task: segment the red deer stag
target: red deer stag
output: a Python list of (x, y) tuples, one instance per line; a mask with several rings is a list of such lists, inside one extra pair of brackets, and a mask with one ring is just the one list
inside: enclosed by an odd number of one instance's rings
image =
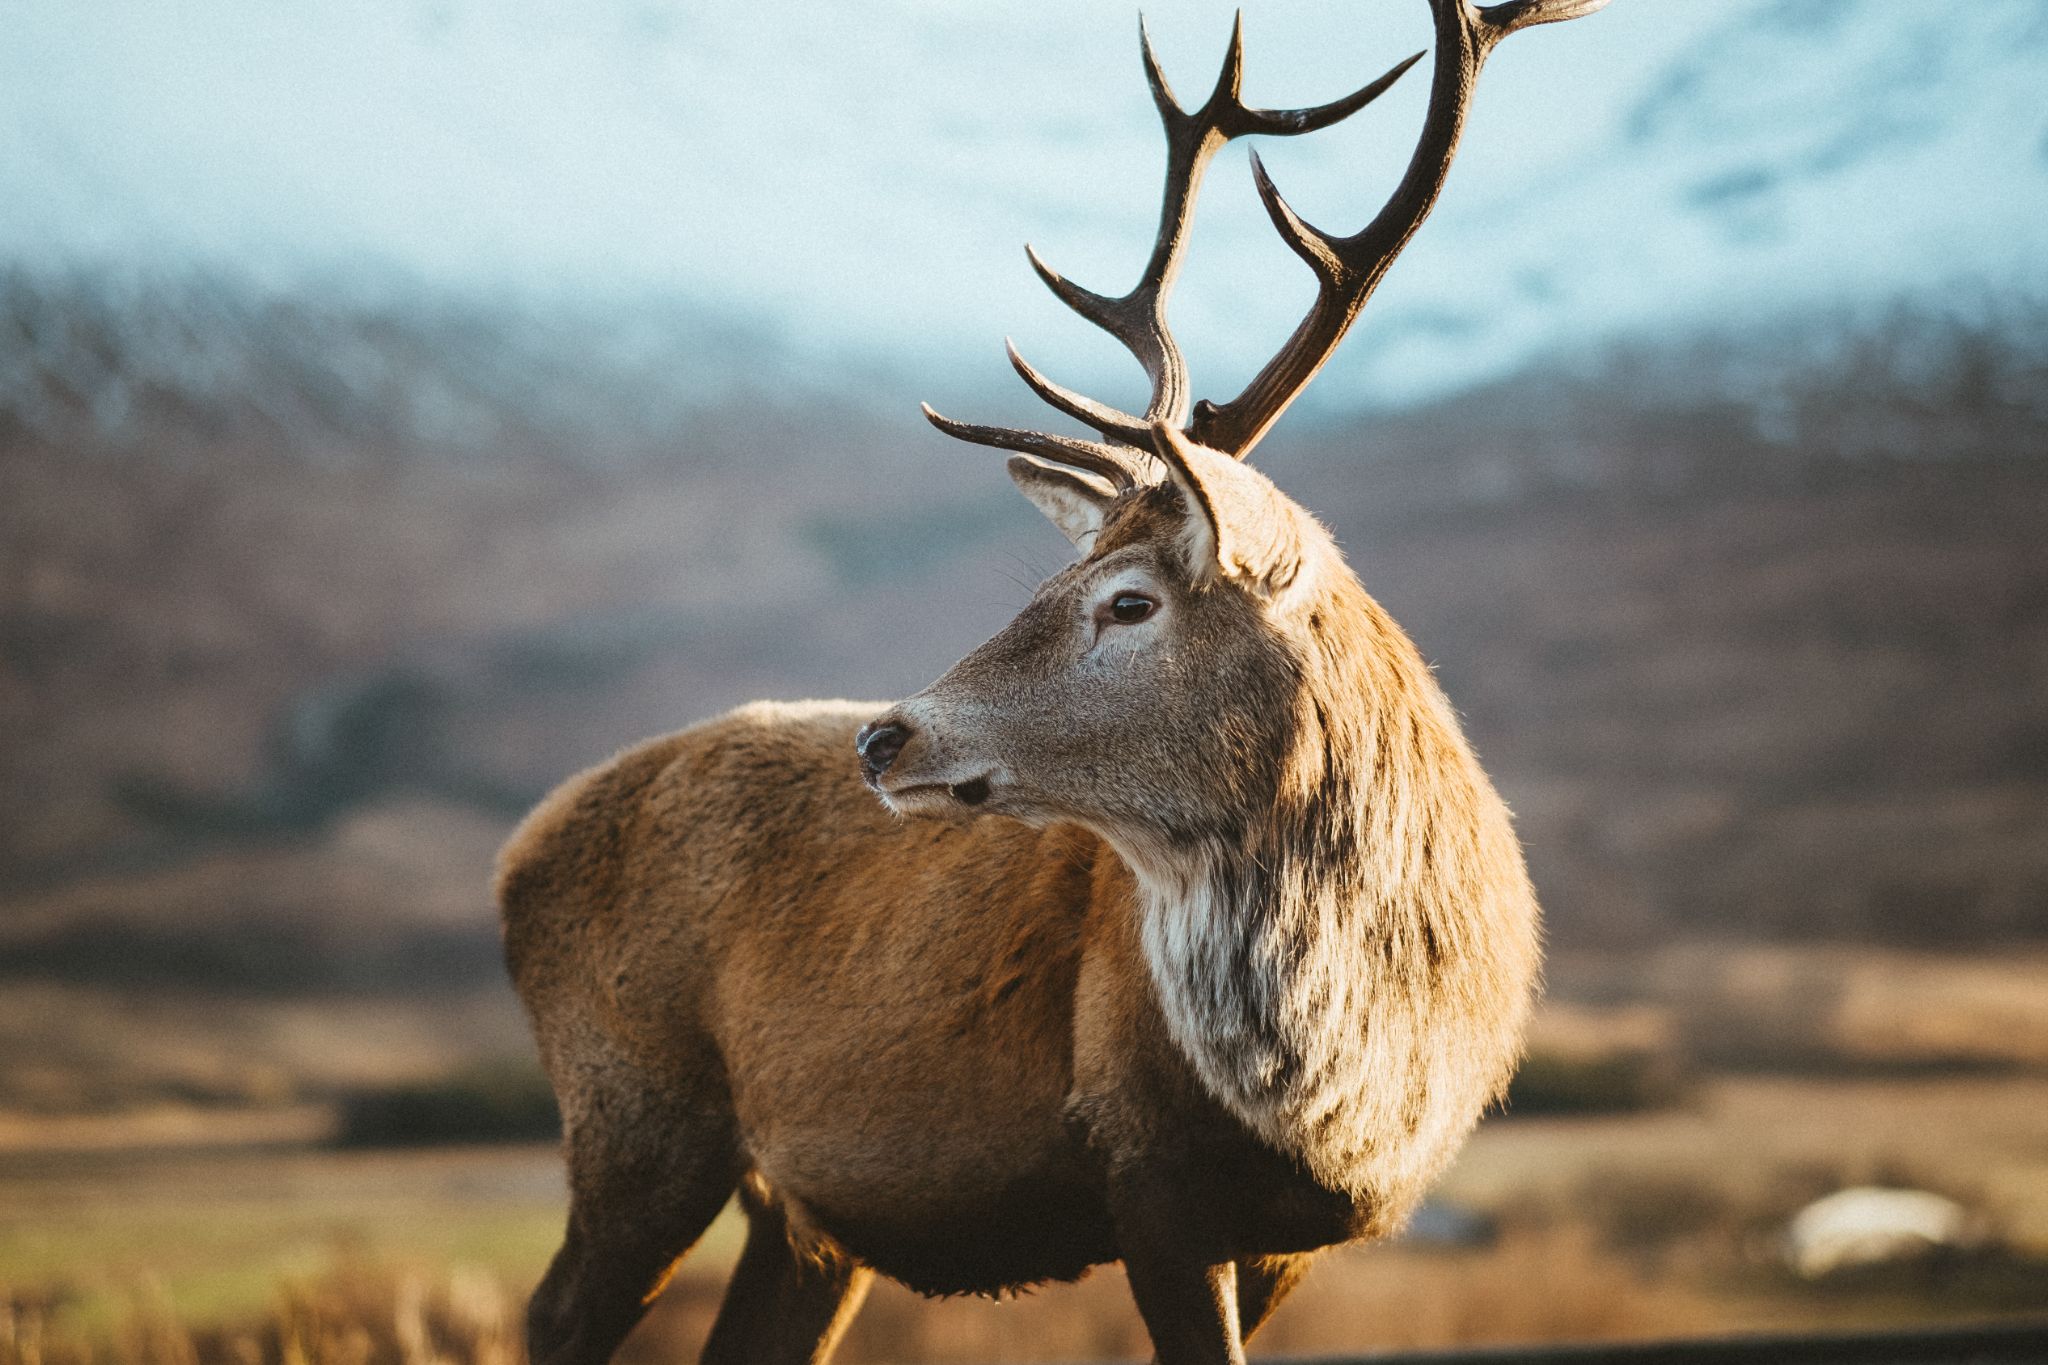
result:
[(1418, 148), (1386, 207), (1357, 236), (1337, 237), (1303, 223), (1252, 162), (1270, 219), (1320, 283), (1308, 316), (1239, 397), (1195, 404), (1165, 312), (1206, 161), (1232, 137), (1309, 133), (1364, 107), (1420, 56), (1344, 99), (1308, 110), (1265, 110), (1241, 103), (1239, 37), (1207, 102), (1187, 112), (1143, 50), (1169, 149), (1161, 227), (1141, 283), (1119, 299), (1091, 293), (1032, 261), (1057, 296), (1127, 345), (1151, 377), (1152, 401), (1139, 418), (1061, 388), (1011, 353), (1030, 388), (1097, 434), (1083, 438), (930, 419), (954, 437), (1013, 450), (1009, 474), (1080, 550), (1008, 626), (907, 702), (758, 704), (633, 749), (557, 789), (510, 840), (498, 876), (507, 958), (563, 1109), (572, 1202), (565, 1239), (528, 1310), (534, 1365), (598, 1365), (612, 1354), (683, 1255), (736, 1189), (751, 1229), (702, 1358), (722, 1363), (825, 1360), (877, 1270), (927, 1294), (995, 1293), (1119, 1261), (1164, 1365), (1233, 1361), (1320, 1249), (1396, 1229), (1512, 1072), (1538, 967), (1538, 914), (1510, 820), (1416, 648), (1361, 586), (1322, 527), (1242, 459), (1324, 362), (1440, 193), (1484, 58), (1508, 32), (1597, 10), (1605, 0), (1434, 1), (1433, 83)]

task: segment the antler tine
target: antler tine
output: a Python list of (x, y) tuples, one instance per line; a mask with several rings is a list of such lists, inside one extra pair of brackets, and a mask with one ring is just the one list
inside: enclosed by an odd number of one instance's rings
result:
[(1402, 179), (1380, 212), (1356, 236), (1337, 237), (1308, 225), (1286, 205), (1254, 157), (1255, 182), (1277, 230), (1318, 275), (1318, 298), (1290, 338), (1238, 397), (1225, 404), (1197, 403), (1187, 431), (1194, 440), (1242, 458), (1322, 367), (1392, 263), (1432, 209), (1441, 192), (1460, 139), (1477, 77), (1490, 50), (1511, 31), (1577, 17), (1602, 9), (1609, 0), (1513, 0), (1481, 9), (1463, 0), (1432, 0), (1436, 45), (1431, 91), (1423, 131)]
[(1029, 387), (1052, 407), (1093, 427), (1107, 436), (1135, 449), (1144, 450), (1135, 443), (1140, 435), (1150, 430), (1117, 410), (1050, 380), (1024, 359), (1010, 339), (1005, 338), (1006, 354), (1014, 369)]
[(1289, 136), (1318, 131), (1331, 126), (1366, 106), (1389, 88), (1426, 54), (1418, 52), (1396, 64), (1380, 77), (1341, 99), (1307, 109), (1275, 110), (1237, 105), (1238, 126), (1231, 136), (1253, 133), (1281, 136)]
[[(1244, 106), (1239, 95), (1244, 54), (1240, 13), (1214, 88), (1205, 103), (1191, 114), (1174, 97), (1140, 17), (1141, 56), (1147, 80), (1167, 137), (1168, 153), (1159, 226), (1152, 251), (1139, 282), (1123, 296), (1101, 295), (1071, 282), (1050, 267), (1027, 245), (1031, 266), (1048, 288), (1077, 313), (1110, 334), (1132, 352), (1152, 383), (1152, 394), (1142, 418), (1087, 398), (1048, 379), (1009, 347), (1011, 362), (1028, 386), (1054, 408), (1092, 427), (1106, 442), (1070, 442), (1059, 450), (1083, 449), (1092, 463), (1078, 465), (1099, 473), (1102, 460), (1127, 461), (1117, 467), (1128, 477), (1153, 460), (1150, 424), (1161, 419), (1183, 427), (1189, 420), (1191, 397), (1186, 361), (1166, 321), (1166, 303), (1184, 258), (1188, 231), (1203, 175), (1214, 153), (1233, 138), (1249, 134), (1291, 136), (1328, 127), (1379, 97), (1420, 57), (1408, 59), (1361, 89), (1336, 101), (1304, 109), (1272, 110)], [(1041, 433), (953, 422), (927, 412), (941, 429), (959, 438), (1064, 460), (1044, 442), (1070, 440)], [(1532, 3), (1585, 3), (1581, 0), (1528, 0)]]
[(1105, 477), (1120, 492), (1143, 483), (1136, 465), (1139, 452), (1128, 448), (1052, 433), (963, 422), (943, 416), (926, 403), (919, 406), (930, 423), (944, 433), (966, 442), (1016, 451)]
[(1577, 18), (1594, 12), (1604, 7), (1609, 0), (1511, 0), (1484, 8), (1478, 17), (1491, 32), (1489, 46), (1508, 34), (1522, 28)]

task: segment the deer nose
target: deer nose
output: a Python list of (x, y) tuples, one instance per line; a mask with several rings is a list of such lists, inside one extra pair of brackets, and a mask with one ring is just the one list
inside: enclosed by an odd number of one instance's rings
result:
[(890, 720), (878, 720), (863, 727), (856, 736), (855, 743), (866, 781), (873, 783), (883, 775), (899, 755), (911, 736), (911, 731), (903, 724)]

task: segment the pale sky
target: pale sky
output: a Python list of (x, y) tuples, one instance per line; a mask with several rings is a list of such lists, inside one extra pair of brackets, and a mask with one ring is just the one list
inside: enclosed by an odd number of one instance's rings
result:
[[(590, 304), (663, 298), (761, 325), (805, 352), (1001, 377), (1006, 332), (1054, 374), (1129, 381), (1130, 362), (1043, 296), (1019, 249), (1026, 238), (1071, 278), (1120, 293), (1143, 260), (1157, 207), (1160, 143), (1137, 60), (1135, 8), (1086, 0), (976, 7), (938, 0), (719, 7), (561, 0), (0, 0), (0, 263), (108, 272), (200, 267), (298, 288), (438, 289)], [(1785, 301), (1944, 288), (1956, 276), (1993, 291), (2040, 287), (2048, 204), (2048, 116), (2036, 91), (2048, 43), (2037, 0), (1931, 7), (1886, 0), (1618, 0), (1597, 16), (1515, 35), (1491, 62), (1445, 202), (1368, 314), (1381, 338), (1330, 384), (1378, 394), (1427, 392), (1452, 360), (1463, 376), (1585, 338)], [(1310, 285), (1257, 208), (1240, 144), (1218, 158), (1174, 316), (1210, 392), (1240, 381), (1293, 325)], [(1360, 84), (1429, 40), (1422, 0), (1247, 0), (1247, 97), (1266, 104), (1320, 103)], [(1262, 146), (1282, 190), (1312, 222), (1351, 231), (1370, 215), (1406, 160), (1425, 95), (1427, 64), (1341, 130)], [(1207, 92), (1235, 7), (1229, 0), (1175, 0), (1146, 7), (1165, 69), (1190, 104)], [(1646, 123), (1645, 100), (1670, 90), (1678, 112)]]

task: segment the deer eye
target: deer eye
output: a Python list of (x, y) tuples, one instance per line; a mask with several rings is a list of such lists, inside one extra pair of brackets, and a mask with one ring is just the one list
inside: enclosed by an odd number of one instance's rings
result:
[(1143, 620), (1150, 616), (1158, 604), (1151, 598), (1135, 593), (1118, 594), (1108, 605), (1108, 615), (1114, 621), (1121, 624), (1132, 624)]

